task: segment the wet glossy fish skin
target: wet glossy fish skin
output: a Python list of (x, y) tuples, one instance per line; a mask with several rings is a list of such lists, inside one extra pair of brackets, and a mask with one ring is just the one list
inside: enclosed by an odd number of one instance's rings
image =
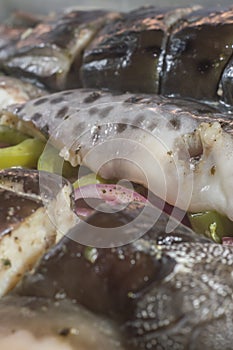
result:
[(55, 15), (51, 13), (47, 15), (35, 14), (30, 13), (18, 10), (12, 13), (9, 18), (6, 19), (4, 23), (8, 26), (14, 28), (23, 28), (24, 30), (29, 28), (33, 28), (43, 21), (50, 19)]
[(169, 38), (166, 53), (163, 74), (163, 78), (161, 82), (161, 94), (166, 95), (189, 97), (199, 100), (216, 100), (220, 98), (217, 93), (220, 79), (223, 71), (229, 59), (232, 55), (231, 41), (233, 29), (233, 9), (226, 10), (222, 9), (216, 11), (203, 9), (189, 15), (174, 28)]
[[(151, 93), (213, 101), (222, 101), (225, 106), (232, 104), (231, 62), (232, 50), (231, 43), (233, 15), (233, 9), (200, 9), (200, 5), (187, 8), (169, 9), (158, 9), (154, 7), (146, 7), (126, 13), (108, 13), (97, 11), (84, 12), (73, 10), (68, 10), (61, 14), (41, 18), (23, 14), (17, 16), (6, 25), (2, 25), (0, 29), (0, 57), (1, 69), (11, 75), (20, 75), (39, 84), (43, 84), (54, 91), (70, 88), (84, 87), (108, 89), (112, 90)], [(75, 26), (79, 26), (80, 32), (78, 36), (76, 32)], [(48, 64), (46, 57), (51, 57)]]
[[(120, 19), (108, 25), (99, 33), (85, 52), (82, 68), (83, 86), (91, 88), (105, 88), (112, 90), (151, 93), (159, 93), (163, 95), (181, 97), (187, 97), (199, 100), (222, 100), (227, 104), (232, 104), (228, 96), (232, 92), (226, 92), (225, 79), (231, 87), (231, 75), (230, 71), (232, 64), (228, 62), (232, 55), (231, 39), (232, 35), (233, 9), (210, 9), (193, 7), (174, 10), (159, 10), (154, 7), (135, 10), (123, 15)], [(223, 96), (219, 89), (222, 88), (219, 84), (222, 74)], [(228, 63), (229, 69), (225, 68)]]
[[(47, 137), (53, 136), (53, 141), (56, 137), (54, 130), (59, 129), (59, 125), (69, 125), (74, 122), (79, 133), (85, 132), (89, 128), (88, 124), (92, 125), (97, 122), (107, 124), (111, 121), (122, 122), (122, 120), (114, 116), (114, 109), (116, 109), (118, 104), (124, 114), (134, 108), (145, 110), (157, 107), (164, 111), (165, 117), (174, 112), (178, 117), (179, 113), (184, 118), (190, 116), (198, 122), (209, 122), (215, 120), (219, 120), (226, 131), (231, 133), (233, 122), (230, 115), (223, 116), (219, 112), (217, 108), (195, 102), (176, 99), (168, 99), (158, 95), (136, 94), (129, 93), (123, 94), (112, 94), (101, 90), (81, 89), (76, 89), (55, 93), (29, 102), (24, 105), (9, 107), (8, 110), (26, 122), (30, 121)], [(68, 140), (61, 140), (61, 144), (69, 143), (70, 138), (78, 134), (70, 126)], [(142, 126), (140, 119), (136, 124), (133, 117), (125, 118), (125, 122), (132, 123), (136, 126)], [(89, 115), (86, 119), (79, 111), (88, 111)], [(76, 114), (77, 118), (73, 118)], [(151, 128), (154, 128), (152, 123)]]
[(22, 34), (25, 30), (24, 28), (15, 28), (11, 26), (5, 24), (1, 24), (0, 27), (0, 60), (2, 60), (7, 59), (11, 54), (12, 56), (15, 52), (15, 46), (17, 42), (20, 38)]
[(227, 107), (231, 110), (232, 110), (233, 100), (233, 76), (232, 72), (233, 68), (233, 58), (231, 57), (224, 69), (222, 74), (220, 84), (219, 84), (221, 100), (222, 100), (223, 104), (227, 105)]
[[(62, 90), (66, 88), (79, 87), (81, 84), (79, 76), (79, 71), (82, 59), (82, 54), (85, 47), (90, 41), (98, 30), (109, 20), (108, 15), (111, 19), (112, 14), (108, 14), (104, 11), (89, 11), (67, 10), (64, 13), (49, 17), (34, 27), (24, 28), (20, 28), (21, 34), (19, 38), (10, 47), (11, 49), (0, 52), (0, 68), (9, 74), (23, 77), (30, 80), (38, 82), (53, 90)], [(1, 59), (1, 54), (5, 53)]]
[[(36, 25), (39, 25), (47, 17), (34, 16), (31, 14), (19, 12), (15, 12), (14, 14), (3, 23), (0, 26), (0, 60), (1, 72), (6, 71), (3, 73), (8, 73), (4, 68), (2, 63), (6, 60), (6, 61), (11, 57), (17, 54), (17, 44), (25, 37), (25, 33), (30, 33)], [(15, 72), (12, 74), (15, 79)], [(25, 79), (21, 74), (20, 78)]]
[(161, 9), (151, 6), (147, 6), (121, 15), (121, 17), (113, 22), (111, 22), (100, 31), (90, 45), (85, 51), (83, 64), (81, 69), (82, 75), (83, 87), (94, 88), (102, 88), (124, 92), (159, 93), (161, 80), (163, 75), (163, 62), (166, 51), (166, 47), (167, 41), (171, 27), (184, 16), (195, 9), (193, 8), (172, 9), (168, 8)]

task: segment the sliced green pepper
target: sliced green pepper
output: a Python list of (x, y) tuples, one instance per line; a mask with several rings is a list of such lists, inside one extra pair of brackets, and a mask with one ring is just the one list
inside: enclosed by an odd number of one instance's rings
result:
[(78, 172), (77, 167), (72, 167), (72, 165), (61, 157), (60, 157), (57, 149), (50, 145), (47, 145), (45, 150), (41, 155), (38, 161), (38, 165), (37, 166), (38, 170), (40, 170), (47, 171), (52, 173), (61, 174), (68, 179), (77, 178)]
[(14, 146), (2, 148), (0, 150), (0, 169), (8, 168), (15, 166), (19, 166), (27, 168), (34, 168), (37, 166), (37, 162), (39, 157), (43, 151), (45, 143), (38, 139), (35, 138), (31, 139), (27, 139), (18, 144)]
[(205, 211), (207, 212), (195, 213), (189, 214), (189, 219), (192, 227), (195, 232), (202, 234), (210, 238), (217, 243), (221, 243), (223, 237), (229, 236), (233, 237), (233, 222), (228, 218), (214, 211)]
[(15, 145), (29, 138), (30, 137), (17, 130), (4, 125), (0, 125), (0, 141), (7, 144), (11, 145)]

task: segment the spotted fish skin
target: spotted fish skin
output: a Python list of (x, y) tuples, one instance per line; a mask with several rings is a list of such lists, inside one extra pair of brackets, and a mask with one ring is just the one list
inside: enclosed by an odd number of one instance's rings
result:
[[(92, 125), (100, 123), (104, 124), (125, 122), (126, 126), (134, 126), (142, 127), (151, 132), (156, 128), (156, 124), (154, 120), (149, 124), (145, 116), (141, 115), (141, 118), (137, 118), (130, 115), (125, 117), (119, 117), (117, 108), (119, 108), (119, 112), (130, 113), (135, 108), (145, 112), (150, 108), (154, 109), (155, 114), (153, 119), (160, 118), (156, 114), (164, 115), (167, 119), (169, 127), (179, 131), (185, 122), (179, 119), (188, 119), (193, 123), (191, 127), (186, 126), (188, 131), (202, 122), (208, 122), (219, 121), (224, 130), (229, 133), (233, 133), (233, 120), (229, 114), (220, 113), (217, 107), (213, 107), (203, 104), (186, 100), (165, 98), (157, 95), (139, 94), (125, 93), (127, 94), (114, 94), (100, 90), (80, 89), (67, 90), (41, 97), (20, 105), (9, 107), (8, 110), (15, 114), (25, 121), (30, 121), (40, 130), (44, 133), (46, 137), (51, 137), (56, 143), (56, 136), (53, 131), (57, 129), (62, 125), (69, 128), (69, 136), (65, 139), (60, 140), (61, 145), (68, 141), (68, 137), (79, 137), (80, 133), (86, 130)], [(123, 128), (118, 128), (117, 133), (124, 131)], [(75, 129), (79, 129), (79, 133), (77, 133)], [(145, 126), (142, 122), (145, 121)], [(72, 131), (73, 126), (75, 127)]]
[(0, 119), (1, 124), (13, 122), (21, 127), (28, 123), (48, 139), (60, 151), (60, 155), (74, 166), (81, 164), (90, 168), (93, 172), (98, 173), (104, 178), (127, 179), (143, 185), (170, 204), (185, 210), (196, 212), (207, 210), (214, 210), (233, 219), (233, 205), (231, 197), (233, 170), (233, 155), (232, 120), (229, 115), (223, 115), (204, 105), (164, 98), (153, 95), (136, 95), (132, 94), (114, 95), (106, 92), (77, 89), (49, 95), (29, 102), (23, 106), (8, 109), (11, 112), (3, 112)]

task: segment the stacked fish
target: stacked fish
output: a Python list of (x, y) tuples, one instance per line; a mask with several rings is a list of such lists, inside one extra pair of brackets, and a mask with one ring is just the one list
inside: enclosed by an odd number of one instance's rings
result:
[(203, 349), (232, 349), (233, 333), (233, 199), (233, 78), (233, 10), (211, 10), (195, 6), (188, 8), (166, 8), (145, 7), (126, 13), (69, 9), (62, 13), (45, 16), (17, 13), (0, 26), (0, 144), (0, 233), (0, 309), (1, 349), (33, 348), (134, 350)]

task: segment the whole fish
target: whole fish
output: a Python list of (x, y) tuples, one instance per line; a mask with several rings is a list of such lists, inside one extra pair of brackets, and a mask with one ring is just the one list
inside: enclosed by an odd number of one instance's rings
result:
[[(66, 236), (41, 259), (33, 273), (26, 275), (12, 294), (25, 297), (46, 298), (56, 299), (57, 295), (64, 299), (72, 299), (96, 313), (104, 315), (116, 321), (125, 335), (125, 346), (129, 349), (200, 350), (204, 348), (210, 350), (231, 349), (233, 334), (233, 305), (232, 301), (233, 283), (232, 269), (233, 259), (233, 248), (215, 244), (200, 236), (180, 224), (169, 237), (163, 232), (168, 218), (164, 213), (143, 237), (122, 247), (102, 249), (82, 245), (78, 243), (82, 237), (90, 234), (90, 226), (94, 226), (97, 237), (101, 238), (100, 228), (105, 227), (105, 239), (108, 235), (111, 227), (123, 226), (139, 215), (141, 207), (136, 208), (132, 205), (111, 215), (97, 210), (88, 220), (71, 229)], [(138, 227), (143, 230), (149, 214), (154, 215), (154, 208), (150, 208), (148, 212), (142, 214)], [(135, 230), (135, 225), (131, 224), (125, 235)]]
[(18, 14), (5, 24), (0, 26), (0, 69), (13, 76), (18, 76), (31, 80), (37, 84), (43, 85), (53, 91), (79, 87), (98, 88), (127, 92), (155, 93), (170, 96), (195, 98), (199, 100), (220, 101), (227, 106), (232, 106), (232, 58), (233, 8), (227, 9), (220, 7), (214, 9), (197, 6), (178, 8), (158, 8), (154, 6), (140, 8), (126, 13), (115, 13), (95, 10), (89, 11), (81, 11), (74, 8), (66, 10), (62, 13), (58, 13), (43, 17), (23, 14)]
[[(36, 267), (22, 279), (9, 298), (3, 298), (0, 303), (1, 348), (8, 348), (13, 343), (38, 345), (36, 338), (40, 336), (46, 347), (48, 341), (53, 347), (69, 349), (82, 346), (86, 349), (101, 348), (185, 350), (231, 350), (233, 338), (232, 274), (233, 248), (215, 244), (180, 225), (168, 235), (165, 229), (169, 218), (158, 219), (142, 238), (124, 246), (108, 249), (85, 247), (78, 243), (81, 237), (92, 235), (86, 224), (94, 225), (97, 238), (101, 239), (97, 225), (104, 225), (106, 236), (113, 224), (124, 224), (139, 214), (137, 209), (130, 207), (123, 212), (109, 216), (104, 213), (96, 213), (75, 227), (38, 261)], [(213, 210), (233, 220), (233, 134), (231, 113), (221, 113), (213, 106), (149, 95), (113, 94), (104, 91), (72, 90), (44, 96), (20, 106), (10, 107), (0, 112), (0, 123), (44, 139), (58, 148), (60, 155), (74, 166), (83, 165), (107, 179), (126, 179), (143, 185), (165, 201), (186, 211), (195, 212)], [(195, 8), (171, 11), (145, 8), (126, 14), (107, 14), (103, 11), (90, 13), (71, 10), (60, 16), (37, 19), (22, 19), (22, 25), (0, 26), (0, 67), (9, 74), (19, 75), (55, 90), (79, 86), (110, 88), (114, 90), (152, 92), (175, 96), (188, 96), (196, 99), (221, 100), (228, 105), (232, 105), (232, 10), (205, 11)], [(24, 231), (26, 222), (20, 222), (19, 226), (1, 238), (3, 295), (22, 277), (13, 271), (18, 262), (26, 264), (26, 270), (20, 271), (23, 275), (28, 267), (27, 255), (9, 248), (9, 242), (17, 248), (18, 242), (13, 241), (21, 228), (20, 242), (26, 242), (26, 251), (33, 256), (35, 252), (27, 247), (28, 241)], [(10, 199), (27, 196), (17, 182), (1, 173), (1, 179), (9, 179), (0, 188), (2, 199), (2, 212), (12, 213), (12, 209), (4, 206)], [(99, 326), (100, 319), (85, 315), (81, 307), (73, 304), (78, 302), (93, 311), (112, 319), (120, 330), (119, 334), (106, 327), (107, 335)], [(34, 224), (35, 235), (40, 235), (46, 214), (40, 199), (38, 208), (28, 216), (36, 216), (42, 207), (43, 213), (38, 227)], [(143, 217), (136, 228), (143, 234), (147, 224), (154, 220), (154, 209), (150, 207), (151, 215)], [(98, 326), (90, 328), (95, 340), (80, 329), (81, 325), (90, 327), (90, 323)], [(9, 318), (13, 319), (15, 333), (9, 337)], [(56, 209), (63, 211), (63, 205), (55, 199)], [(135, 224), (130, 230), (124, 233), (135, 235)], [(57, 228), (65, 223), (61, 215)], [(67, 338), (67, 344), (60, 340), (59, 336)], [(19, 309), (12, 308), (11, 303), (16, 303)], [(28, 177), (22, 170), (26, 185)], [(50, 190), (48, 177), (44, 182)], [(65, 321), (67, 327), (58, 328)], [(48, 326), (41, 331), (42, 324)], [(122, 331), (125, 336), (121, 343)]]
[(31, 101), (26, 104), (1, 113), (1, 124), (12, 125), (30, 133), (38, 133), (58, 148), (62, 157), (74, 166), (81, 164), (86, 166), (106, 179), (120, 179), (124, 178), (143, 185), (148, 188), (158, 196), (172, 205), (188, 211), (196, 212), (210, 210), (214, 210), (233, 219), (233, 203), (231, 193), (233, 189), (232, 174), (233, 176), (232, 155), (233, 144), (232, 133), (232, 120), (229, 115), (224, 115), (212, 110), (208, 106), (182, 101), (167, 99), (152, 95), (113, 95), (107, 92), (79, 90), (73, 90), (54, 94)]

